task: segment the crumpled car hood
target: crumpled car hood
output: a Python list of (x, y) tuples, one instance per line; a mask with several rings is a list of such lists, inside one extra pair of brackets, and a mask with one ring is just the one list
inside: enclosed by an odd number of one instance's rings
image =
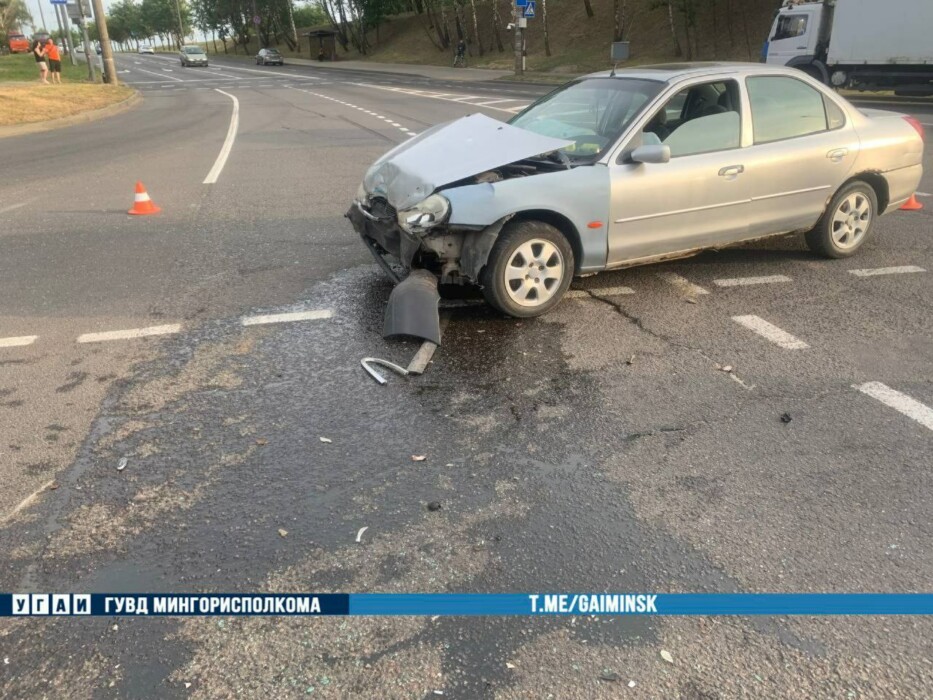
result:
[(573, 144), (569, 141), (540, 135), (496, 120), (482, 114), (473, 114), (429, 129), (388, 152), (372, 165), (364, 177), (363, 185), (368, 193), (383, 197), (398, 210), (408, 209), (432, 194), (439, 187), (519, 160), (554, 151)]

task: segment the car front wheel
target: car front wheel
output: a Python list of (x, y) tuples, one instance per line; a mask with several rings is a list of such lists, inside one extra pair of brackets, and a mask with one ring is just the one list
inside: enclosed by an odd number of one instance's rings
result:
[(830, 258), (841, 258), (851, 256), (860, 248), (870, 235), (878, 207), (877, 196), (873, 188), (863, 181), (853, 181), (838, 191), (831, 201), (825, 213), (814, 229), (806, 234), (806, 242), (811, 250)]
[(505, 227), (498, 237), (481, 276), (484, 296), (489, 304), (501, 312), (513, 317), (528, 318), (544, 314), (558, 303), (570, 285), (574, 270), (574, 258), (572, 248), (563, 234), (551, 225), (537, 221), (521, 221)]

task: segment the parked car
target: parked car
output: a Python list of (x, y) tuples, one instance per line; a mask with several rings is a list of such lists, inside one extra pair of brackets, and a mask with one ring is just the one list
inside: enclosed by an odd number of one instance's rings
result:
[(387, 153), (370, 167), (347, 216), (386, 272), (398, 282), (412, 269), (425, 269), (441, 282), (479, 284), (489, 304), (515, 318), (541, 315), (557, 304), (576, 275), (690, 256), (707, 249), (789, 232), (805, 232), (810, 249), (835, 259), (852, 255), (868, 240), (876, 217), (895, 210), (913, 194), (922, 176), (923, 128), (914, 118), (891, 112), (856, 108), (832, 90), (795, 69), (757, 64), (671, 64), (598, 73), (577, 79), (543, 97), (504, 124), (479, 113), (428, 129)]
[(147, 44), (140, 44), (138, 50), (139, 55), (146, 54), (150, 54), (154, 55), (154, 51), (151, 45)]
[(208, 67), (208, 58), (203, 48), (199, 46), (183, 46), (179, 54), (180, 62), (183, 67), (194, 66), (199, 66)]
[(8, 44), (10, 53), (30, 53), (30, 43), (26, 36), (20, 33), (12, 32), (8, 34)]

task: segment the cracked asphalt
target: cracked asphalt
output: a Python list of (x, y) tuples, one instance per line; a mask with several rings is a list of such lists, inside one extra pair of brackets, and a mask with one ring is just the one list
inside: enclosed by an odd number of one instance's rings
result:
[[(473, 111), (469, 105), (359, 85), (378, 78), (305, 69), (269, 70), (271, 88), (219, 65), (216, 85), (240, 98), (241, 132), (218, 185), (201, 186), (226, 131), (230, 102), (205, 86), (205, 73), (172, 71), (171, 89), (134, 71), (136, 57), (120, 57), (147, 98), (139, 108), (110, 120), (9, 142), (11, 152), (57, 159), (61, 196), (0, 214), (0, 337), (38, 335), (29, 346), (0, 348), (0, 590), (102, 592), (536, 592), (928, 592), (933, 571), (933, 431), (855, 388), (876, 381), (933, 407), (932, 209), (883, 218), (859, 257), (834, 262), (815, 258), (796, 236), (705, 254), (689, 260), (584, 278), (574, 284), (582, 292), (534, 322), (502, 318), (480, 303), (451, 304), (443, 344), (424, 375), (374, 383), (358, 364), (367, 355), (407, 364), (419, 345), (382, 340), (382, 313), (390, 290), (341, 215), (368, 163), (406, 135), (368, 110), (415, 129)], [(925, 698), (933, 694), (933, 626), (927, 617), (719, 618), (173, 618), (7, 619), (0, 621), (0, 695), (5, 698), (293, 697), (468, 698)], [(80, 333), (180, 323), (179, 333), (144, 339), (78, 345)], [(785, 350), (732, 319), (757, 315), (807, 344), (806, 349)], [(125, 216), (135, 179), (144, 179), (163, 215), (129, 222)], [(244, 327), (242, 316), (300, 310), (331, 310), (331, 318)], [(37, 184), (27, 177), (0, 183), (0, 213), (8, 201), (28, 201)], [(491, 83), (458, 88), (525, 100), (536, 88)], [(455, 89), (422, 77), (379, 76), (385, 84), (407, 89)], [(908, 265), (930, 272), (859, 277), (849, 270)], [(787, 282), (724, 287), (715, 280), (777, 275)], [(90, 165), (86, 156), (106, 138), (122, 145)], [(900, 108), (933, 122), (933, 106), (906, 104)], [(709, 293), (672, 283), (670, 272)]]

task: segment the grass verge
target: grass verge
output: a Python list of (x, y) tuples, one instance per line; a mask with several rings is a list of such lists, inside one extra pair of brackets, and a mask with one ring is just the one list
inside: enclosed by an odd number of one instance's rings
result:
[[(38, 84), (39, 78), (39, 72), (34, 57), (30, 54), (14, 54), (0, 57), (0, 83), (9, 82), (33, 82)], [(62, 56), (62, 74), (63, 82), (82, 81), (87, 82), (87, 65), (79, 61), (78, 66), (72, 66), (69, 56)]]
[(134, 91), (128, 87), (85, 84), (43, 85), (15, 84), (0, 85), (0, 126), (10, 126), (35, 123), (74, 115), (103, 108), (122, 101), (130, 97)]

